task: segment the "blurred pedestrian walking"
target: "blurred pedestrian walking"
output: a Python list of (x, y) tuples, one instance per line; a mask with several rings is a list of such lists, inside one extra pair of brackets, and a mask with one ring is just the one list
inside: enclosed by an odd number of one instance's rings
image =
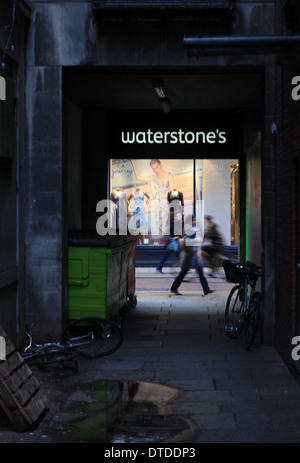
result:
[(180, 273), (178, 275), (175, 279), (171, 287), (171, 293), (175, 295), (183, 295), (178, 289), (182, 282), (185, 276), (190, 269), (196, 269), (198, 273), (199, 279), (203, 289), (204, 295), (210, 294), (216, 290), (214, 290), (209, 288), (209, 286), (203, 272), (203, 264), (198, 255), (200, 247), (201, 241), (200, 229), (197, 227), (195, 218), (193, 215), (192, 220), (192, 226), (187, 229), (185, 234), (184, 241), (184, 251), (185, 255), (183, 261)]

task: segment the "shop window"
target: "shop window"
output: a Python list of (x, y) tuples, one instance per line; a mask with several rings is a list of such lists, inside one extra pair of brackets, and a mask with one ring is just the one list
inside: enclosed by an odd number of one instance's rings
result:
[(156, 159), (141, 159), (131, 160), (111, 160), (111, 174), (110, 197), (112, 206), (111, 217), (112, 223), (118, 227), (119, 223), (118, 210), (123, 211), (127, 207), (128, 224), (129, 230), (138, 229), (141, 243), (156, 245), (164, 244), (168, 235), (183, 235), (183, 219), (186, 214), (192, 215), (194, 202), (193, 179), (193, 159), (182, 160)]
[(110, 164), (110, 183), (109, 187), (110, 203), (110, 227), (122, 227), (126, 226), (129, 232), (138, 236), (140, 244), (164, 245), (169, 235), (182, 236), (185, 228), (191, 221), (191, 216), (195, 214), (198, 222), (204, 232), (204, 216), (209, 215), (215, 218), (219, 225), (226, 245), (238, 244), (238, 161), (225, 159), (111, 159)]
[[(197, 215), (203, 219), (206, 214), (213, 217), (219, 228), (223, 236), (225, 245), (237, 245), (239, 234), (238, 211), (239, 211), (238, 204), (239, 193), (238, 188), (238, 161), (227, 159), (204, 159), (200, 160), (196, 160), (195, 170), (196, 182), (196, 200), (198, 203), (198, 211), (201, 206), (201, 210)], [(233, 166), (236, 166), (235, 171)]]

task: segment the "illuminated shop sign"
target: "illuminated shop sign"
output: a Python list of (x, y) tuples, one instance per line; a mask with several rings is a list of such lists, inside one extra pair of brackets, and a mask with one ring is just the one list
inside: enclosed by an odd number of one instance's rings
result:
[(197, 144), (201, 143), (203, 144), (208, 143), (212, 144), (219, 143), (226, 143), (226, 131), (222, 131), (218, 130), (206, 132), (202, 131), (186, 131), (179, 129), (176, 131), (152, 131), (150, 128), (145, 131), (126, 131), (128, 132), (121, 131), (121, 142), (124, 144), (131, 144), (135, 143), (142, 144), (178, 144), (191, 144), (195, 143)]
[(151, 158), (158, 157), (193, 157), (231, 157), (239, 152), (240, 134), (240, 121), (234, 115), (217, 115), (192, 113), (182, 114), (168, 114), (145, 112), (147, 113), (119, 114), (111, 116), (109, 123), (109, 152), (111, 157), (147, 157)]

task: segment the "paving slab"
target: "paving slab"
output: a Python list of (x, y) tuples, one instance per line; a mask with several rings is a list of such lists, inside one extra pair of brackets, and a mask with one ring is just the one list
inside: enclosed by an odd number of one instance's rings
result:
[[(180, 433), (182, 442), (197, 443), (300, 443), (300, 391), (298, 383), (286, 366), (274, 347), (262, 345), (259, 338), (248, 352), (243, 349), (241, 339), (233, 340), (228, 338), (224, 330), (224, 314), (226, 299), (232, 285), (222, 280), (210, 279), (209, 284), (216, 287), (216, 292), (204, 298), (198, 282), (182, 283), (183, 296), (170, 296), (169, 290), (174, 274), (166, 274), (162, 279), (151, 270), (137, 278), (137, 306), (126, 314), (123, 319), (124, 342), (118, 351), (107, 357), (93, 360), (79, 360), (79, 371), (65, 369), (49, 372), (38, 372), (40, 380), (52, 399), (50, 410), (38, 427), (29, 434), (15, 433), (0, 413), (0, 442), (60, 442), (62, 435), (51, 430), (64, 429), (72, 414), (66, 409), (72, 395), (86, 384), (95, 384), (100, 381), (120, 381), (138, 385), (163, 385), (179, 392), (169, 403), (166, 412), (168, 418), (174, 416), (178, 430), (183, 422), (190, 423), (193, 431)], [(143, 412), (143, 402), (134, 401), (131, 409), (135, 412), (128, 418), (130, 426), (134, 426), (134, 419)], [(149, 429), (155, 427), (150, 419), (155, 407), (144, 412), (149, 418)]]

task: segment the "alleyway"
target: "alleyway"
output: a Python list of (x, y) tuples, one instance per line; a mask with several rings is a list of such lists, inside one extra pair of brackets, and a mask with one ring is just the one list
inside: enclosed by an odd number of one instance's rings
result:
[[(170, 297), (168, 290), (174, 275), (167, 274), (160, 276), (138, 272), (137, 279), (138, 306), (126, 315), (123, 321), (124, 333), (124, 342), (121, 348), (109, 357), (91, 361), (79, 360), (79, 371), (65, 370), (53, 372), (37, 372), (51, 399), (50, 410), (36, 429), (29, 433), (18, 434), (10, 430), (4, 416), (0, 415), (0, 442), (88, 442), (90, 437), (93, 442), (101, 442), (100, 434), (95, 438), (95, 425), (99, 431), (99, 421), (91, 421), (91, 428), (87, 426), (76, 433), (70, 424), (87, 416), (81, 407), (96, 402), (94, 393), (101, 381), (111, 384), (120, 381), (127, 385), (140, 384), (140, 397), (134, 396), (129, 407), (125, 408), (127, 398), (123, 394), (121, 402), (124, 409), (118, 412), (122, 417), (123, 425), (115, 421), (113, 426), (106, 432), (114, 442), (159, 442), (164, 441), (198, 443), (218, 442), (223, 443), (257, 443), (300, 442), (300, 417), (299, 386), (273, 347), (264, 347), (258, 340), (249, 352), (244, 351), (240, 340), (229, 340), (223, 330), (224, 304), (231, 285), (219, 279), (210, 279), (210, 286), (217, 289), (216, 293), (203, 298), (196, 280), (182, 284), (181, 289), (183, 296)], [(108, 407), (107, 422), (114, 422), (110, 414), (117, 413)], [(158, 389), (150, 389), (154, 382)], [(91, 388), (83, 386), (89, 384), (95, 385)]]

